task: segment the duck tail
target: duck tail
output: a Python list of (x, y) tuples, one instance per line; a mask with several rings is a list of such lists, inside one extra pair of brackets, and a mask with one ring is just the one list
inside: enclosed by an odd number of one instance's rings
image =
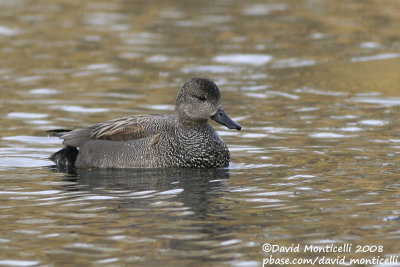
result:
[(52, 130), (48, 130), (45, 132), (49, 133), (49, 136), (53, 136), (60, 137), (67, 132), (68, 132), (72, 131), (68, 129), (54, 129)]
[(78, 149), (75, 147), (69, 146), (65, 146), (65, 147), (58, 151), (52, 154), (49, 159), (56, 163), (57, 167), (72, 168), (74, 168), (75, 162), (79, 153)]
[[(79, 153), (78, 149), (76, 147), (68, 146), (69, 145), (66, 146), (60, 150), (52, 154), (49, 158), (51, 160), (60, 168), (68, 168), (66, 169), (74, 168), (75, 162)], [(67, 129), (54, 129), (56, 130), (51, 130), (47, 131), (51, 136), (55, 136), (60, 137), (67, 132), (71, 131)]]

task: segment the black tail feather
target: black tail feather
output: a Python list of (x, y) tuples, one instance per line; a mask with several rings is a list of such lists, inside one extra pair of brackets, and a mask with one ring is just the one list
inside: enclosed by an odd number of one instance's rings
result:
[(56, 163), (57, 167), (74, 168), (75, 164), (75, 162), (79, 153), (78, 149), (75, 147), (69, 146), (67, 146), (62, 149), (56, 152), (50, 156), (50, 160), (51, 160)]

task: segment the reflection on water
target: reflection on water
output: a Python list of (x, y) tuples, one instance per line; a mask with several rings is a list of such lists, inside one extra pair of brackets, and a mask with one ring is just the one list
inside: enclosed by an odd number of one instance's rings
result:
[[(127, 204), (131, 207), (137, 205), (142, 206), (144, 200), (149, 198), (153, 202), (159, 197), (167, 199), (174, 196), (174, 201), (180, 202), (179, 209), (183, 215), (193, 215), (197, 218), (206, 216), (210, 213), (219, 212), (217, 211), (207, 211), (216, 207), (209, 206), (208, 196), (217, 196), (221, 193), (218, 189), (213, 192), (213, 188), (220, 188), (224, 186), (225, 180), (229, 178), (229, 169), (182, 169), (168, 168), (166, 169), (146, 169), (124, 170), (79, 170), (76, 174), (68, 175), (66, 181), (74, 181), (80, 185), (84, 185), (86, 190), (90, 190), (93, 196), (88, 197), (92, 199), (114, 199), (123, 198), (126, 200), (132, 199), (132, 203)], [(67, 186), (66, 189), (76, 191), (76, 184), (74, 183), (71, 187)], [(107, 196), (96, 195), (95, 191), (99, 192), (103, 191)], [(141, 203), (136, 203), (136, 199), (141, 199)], [(157, 204), (163, 206), (161, 199)], [(110, 197), (110, 192), (117, 192)], [(170, 213), (169, 216), (174, 216)]]
[[(301, 244), (378, 244), (384, 246), (383, 253), (345, 254), (354, 258), (399, 255), (400, 185), (398, 181), (400, 138), (398, 113), (400, 105), (399, 69), (398, 6), (390, 1), (221, 1), (199, 5), (185, 1), (30, 1), (0, 1), (0, 217), (2, 222), (0, 266), (64, 265), (128, 265), (259, 266), (268, 254), (262, 252), (261, 245), (266, 242), (282, 245)], [(173, 112), (176, 93), (184, 81), (191, 76), (207, 76), (220, 86), (224, 108), (244, 126), (242, 132), (233, 132), (213, 123), (229, 147), (233, 159), (229, 169), (206, 170), (178, 169), (152, 170), (81, 170), (74, 173), (65, 173), (49, 168), (48, 156), (60, 148), (60, 139), (46, 136), (45, 130), (81, 127), (130, 114)], [(296, 254), (279, 253), (292, 259)], [(336, 257), (344, 255), (332, 253), (324, 256)]]

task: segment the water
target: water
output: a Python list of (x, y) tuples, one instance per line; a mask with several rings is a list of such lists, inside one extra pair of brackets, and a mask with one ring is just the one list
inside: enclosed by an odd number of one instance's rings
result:
[[(0, 233), (0, 266), (127, 266), (260, 266), (270, 255), (292, 259), (318, 256), (369, 259), (373, 257), (387, 258), (400, 255), (400, 200), (399, 165), (400, 131), (398, 115), (400, 106), (398, 16), (397, 2), (345, 1), (224, 1), (201, 3), (186, 1), (34, 1), (19, 0), (0, 2), (0, 215), (2, 226)], [(59, 139), (46, 136), (45, 130), (61, 128), (76, 128), (131, 114), (172, 112), (177, 89), (191, 76), (207, 76), (220, 86), (225, 111), (243, 126), (242, 132), (232, 131), (212, 122), (230, 148), (233, 160), (229, 169), (205, 170), (84, 170), (68, 174), (51, 168), (47, 156), (61, 147)], [(352, 250), (346, 253), (276, 252), (271, 254), (262, 250), (264, 242), (281, 246), (306, 245), (352, 244)], [(358, 246), (374, 250), (360, 253), (355, 251)], [(368, 245), (383, 246), (379, 251)]]

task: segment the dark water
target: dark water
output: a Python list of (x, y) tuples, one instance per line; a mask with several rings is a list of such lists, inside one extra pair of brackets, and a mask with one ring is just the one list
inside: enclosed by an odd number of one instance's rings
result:
[[(400, 75), (400, 5), (396, 1), (209, 1), (18, 1), (0, 1), (0, 219), (0, 266), (7, 266), (260, 266), (269, 257), (296, 259), (318, 257), (356, 259), (387, 258), (400, 255), (400, 181), (399, 177), (400, 121)], [(244, 127), (241, 132), (231, 131), (213, 123), (230, 148), (233, 161), (228, 169), (206, 170), (175, 169), (153, 170), (87, 170), (69, 174), (52, 169), (46, 157), (61, 147), (59, 139), (46, 136), (45, 131), (56, 128), (76, 128), (131, 114), (172, 112), (178, 87), (191, 76), (204, 76), (214, 80), (220, 87), (225, 110)], [(352, 250), (344, 252), (304, 252), (305, 245), (332, 246), (351, 244)], [(300, 252), (263, 252), (263, 243), (285, 247), (300, 245)], [(400, 266), (398, 262), (363, 262), (369, 266)]]

